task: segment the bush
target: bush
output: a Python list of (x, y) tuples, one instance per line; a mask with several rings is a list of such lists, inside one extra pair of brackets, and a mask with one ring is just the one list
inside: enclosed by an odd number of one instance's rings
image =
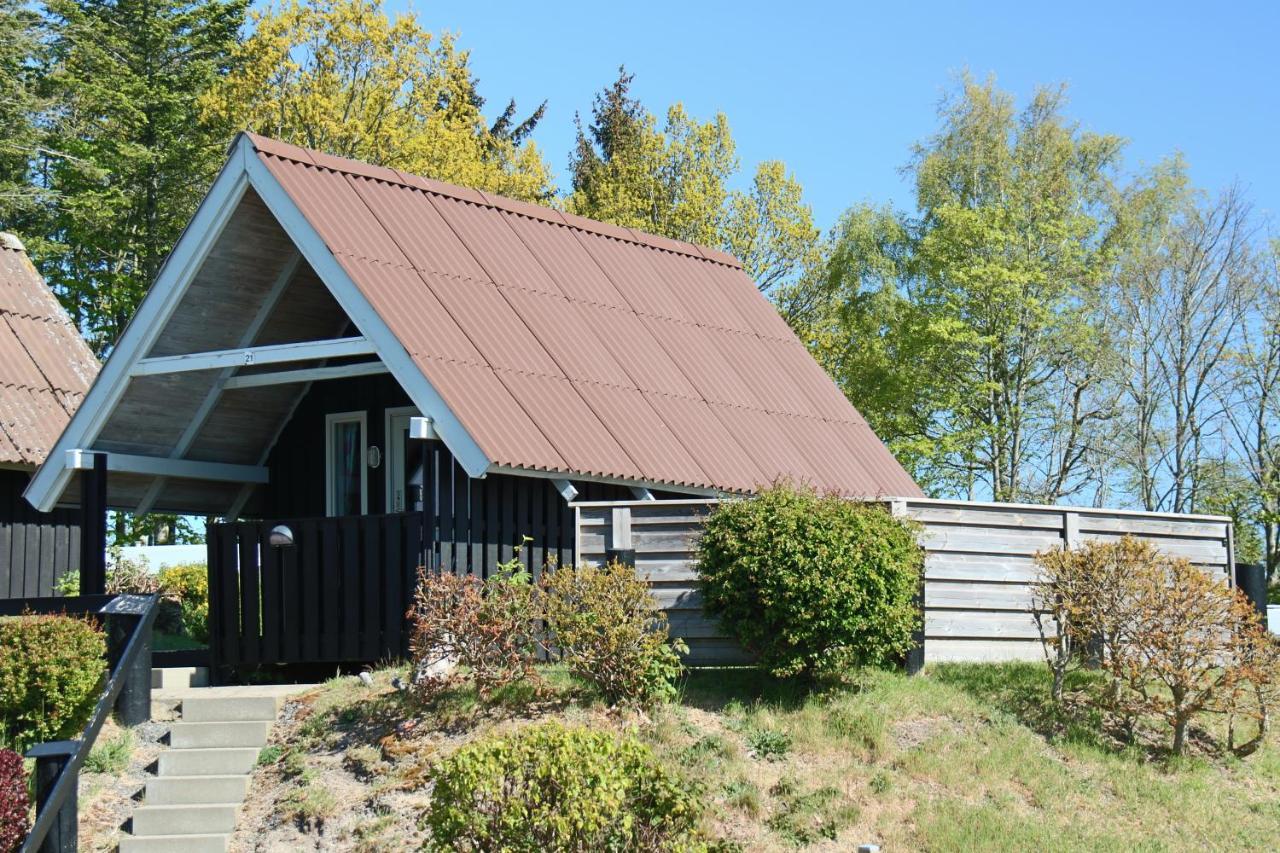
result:
[(411, 615), (412, 626), (410, 650), (413, 666), (412, 685), (419, 698), (429, 699), (456, 679), (455, 664), (465, 666), (483, 696), (493, 689), (524, 679), (534, 680), (533, 662), (538, 648), (538, 612), (535, 589), (525, 574), (504, 570), (487, 579), (421, 570)]
[(163, 568), (157, 576), (158, 586), (165, 599), (175, 602), (180, 609), (183, 633), (200, 643), (207, 643), (209, 632), (208, 623), (209, 603), (208, 570), (205, 564), (182, 564)]
[(546, 573), (543, 580), (544, 608), (549, 643), (558, 650), (571, 672), (595, 685), (607, 701), (647, 703), (674, 698), (676, 680), (684, 669), (678, 652), (688, 650), (680, 640), (669, 641), (666, 615), (657, 606), (646, 583), (638, 577), (632, 567), (613, 562), (602, 569), (584, 565), (575, 570), (563, 569)]
[(924, 557), (911, 526), (879, 506), (858, 503), (779, 483), (751, 499), (723, 502), (708, 517), (699, 547), (698, 562), (705, 609), (777, 676), (836, 672), (852, 665), (880, 665), (896, 660), (909, 650), (919, 617), (914, 598), (920, 583)]
[(1242, 754), (1255, 750), (1268, 730), (1268, 712), (1280, 688), (1280, 646), (1267, 632), (1252, 604), (1239, 592), (1188, 561), (1163, 555), (1151, 544), (1127, 536), (1116, 542), (1092, 542), (1077, 550), (1046, 552), (1036, 556), (1044, 577), (1035, 585), (1035, 603), (1051, 616), (1058, 635), (1048, 657), (1059, 699), (1063, 672), (1086, 656), (1097, 658), (1108, 678), (1105, 689), (1087, 697), (1103, 710), (1120, 715), (1131, 736), (1140, 717), (1151, 714), (1165, 721), (1172, 731), (1172, 752), (1185, 753), (1189, 728), (1197, 716), (1208, 711), (1253, 718), (1259, 724), (1256, 738), (1237, 748), (1232, 724), (1227, 746)]
[(515, 734), (484, 739), (462, 748), (441, 763), (433, 773), (435, 785), (426, 821), (441, 848), (466, 850), (577, 851), (649, 851), (702, 848), (697, 826), (701, 815), (700, 801), (677, 776), (661, 767), (647, 747), (632, 738), (619, 739), (607, 733), (551, 723), (524, 729)]
[(0, 723), (4, 745), (21, 751), (33, 743), (74, 737), (86, 723), (96, 702), (105, 667), (105, 640), (102, 632), (90, 622), (66, 616), (29, 615), (0, 620)]
[(15, 853), (21, 846), (27, 835), (30, 804), (27, 785), (27, 775), (22, 757), (12, 750), (0, 749), (0, 853)]

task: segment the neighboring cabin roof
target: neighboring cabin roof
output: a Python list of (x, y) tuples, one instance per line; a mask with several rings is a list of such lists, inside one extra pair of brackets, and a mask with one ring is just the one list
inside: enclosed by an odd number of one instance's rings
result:
[(0, 464), (34, 466), (42, 462), (85, 395), (98, 370), (97, 361), (25, 253), (22, 243), (11, 234), (0, 233)]
[(850, 496), (915, 496), (923, 494), (732, 257), (724, 253), (249, 135), (258, 155), (470, 435), (496, 465), (745, 493), (784, 477)]

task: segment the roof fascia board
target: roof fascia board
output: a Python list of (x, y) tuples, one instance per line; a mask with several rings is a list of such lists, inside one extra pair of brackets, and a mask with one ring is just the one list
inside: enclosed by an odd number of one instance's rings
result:
[(517, 476), (556, 480), (564, 480), (569, 477), (574, 481), (617, 485), (633, 489), (659, 490), (701, 497), (719, 497), (724, 493), (719, 490), (675, 485), (650, 481), (631, 480), (584, 474), (573, 472), (537, 470), (503, 465), (492, 465), (487, 473), (492, 474), (505, 474)]
[(251, 184), (311, 267), (326, 285), (352, 322), (373, 343), (378, 355), (420, 411), (431, 418), (438, 435), (471, 478), (480, 477), (491, 468), (489, 458), (451, 410), (400, 342), (364, 296), (292, 199), (258, 157), (249, 138), (242, 136), (239, 141), (240, 155)]
[(286, 363), (319, 359), (374, 354), (374, 345), (363, 336), (337, 339), (297, 342), (236, 349), (179, 354), (138, 360), (132, 367), (131, 376), (140, 376), (210, 370), (239, 366), (249, 366)]
[(73, 473), (62, 462), (68, 450), (91, 446), (128, 386), (131, 366), (147, 352), (161, 333), (211, 249), (221, 235), (249, 185), (242, 158), (232, 158), (223, 168), (164, 263), (155, 281), (80, 405), (24, 492), (26, 499), (38, 510), (46, 512), (52, 509), (70, 482)]

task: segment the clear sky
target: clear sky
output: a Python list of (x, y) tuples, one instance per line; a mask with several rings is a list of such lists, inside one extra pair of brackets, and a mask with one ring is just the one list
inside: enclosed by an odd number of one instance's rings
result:
[(729, 118), (745, 173), (762, 159), (782, 159), (797, 174), (824, 230), (851, 204), (864, 200), (909, 205), (912, 193), (899, 174), (911, 145), (935, 129), (935, 106), (957, 71), (967, 68), (980, 77), (991, 73), (1022, 102), (1037, 84), (1068, 83), (1071, 115), (1086, 128), (1129, 138), (1128, 163), (1151, 163), (1175, 151), (1184, 152), (1196, 184), (1215, 191), (1238, 179), (1275, 227), (1280, 207), (1280, 176), (1276, 157), (1280, 136), (1280, 4), (1274, 2), (1054, 3), (823, 3), (795, 0), (765, 4), (663, 0), (642, 1), (387, 0), (391, 10), (414, 9), (427, 29), (452, 31), (469, 50), (490, 111), (514, 96), (524, 109), (548, 99), (548, 114), (535, 134), (564, 186), (575, 111), (588, 112), (593, 93), (612, 81), (621, 62), (636, 74), (634, 91), (655, 114), (677, 100), (702, 119), (722, 110)]

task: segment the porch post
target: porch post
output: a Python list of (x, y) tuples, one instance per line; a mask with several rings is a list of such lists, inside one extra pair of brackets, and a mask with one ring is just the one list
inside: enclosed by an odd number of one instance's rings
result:
[(107, 454), (95, 452), (92, 456), (92, 468), (82, 469), (80, 473), (80, 594), (85, 595), (105, 595), (107, 507)]

